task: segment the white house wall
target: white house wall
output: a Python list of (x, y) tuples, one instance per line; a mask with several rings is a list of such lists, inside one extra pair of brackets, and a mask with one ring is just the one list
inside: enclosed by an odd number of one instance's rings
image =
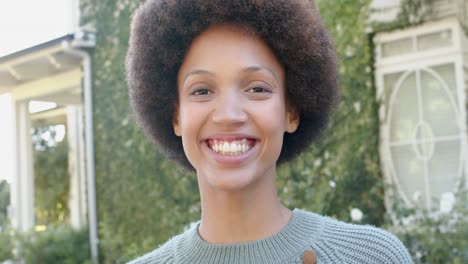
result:
[[(458, 17), (463, 25), (468, 25), (468, 4), (466, 0), (436, 0), (431, 3), (432, 5), (432, 11), (431, 15), (427, 20), (432, 21), (442, 19), (448, 17)], [(390, 22), (394, 21), (397, 17), (400, 9), (401, 0), (373, 0), (370, 7), (374, 11), (371, 15), (370, 21), (381, 22)]]
[(457, 0), (438, 0), (434, 1), (434, 10), (436, 13), (438, 18), (443, 17), (452, 16), (456, 15), (457, 11), (457, 8), (461, 1)]
[[(382, 102), (379, 112), (379, 116), (381, 121), (381, 141), (380, 152), (383, 170), (387, 184), (392, 185), (397, 185), (387, 189), (387, 193), (386, 200), (388, 208), (390, 208), (396, 194), (410, 203), (402, 193), (400, 188), (393, 189), (399, 185), (398, 180), (392, 175), (391, 154), (387, 145), (389, 138), (389, 123), (387, 115), (388, 107), (385, 102), (384, 98), (385, 94), (383, 89), (384, 85), (384, 76), (392, 73), (417, 71), (424, 68), (437, 65), (450, 64), (454, 65), (457, 94), (456, 98), (459, 118), (459, 126), (461, 138), (461, 151), (460, 155), (464, 170), (466, 170), (468, 164), (467, 151), (467, 136), (466, 85), (468, 83), (467, 52), (468, 46), (466, 36), (457, 18), (453, 17), (438, 21), (428, 22), (419, 26), (402, 30), (398, 30), (388, 33), (378, 33), (374, 39), (376, 44), (376, 63), (377, 99)], [(427, 34), (433, 32), (437, 32), (446, 29), (451, 29), (453, 46), (424, 51), (417, 51), (415, 41), (413, 45), (413, 53), (404, 53), (390, 57), (383, 57), (381, 48), (381, 44), (391, 42), (399, 39), (412, 37), (416, 42), (416, 36)], [(467, 176), (466, 171), (462, 171), (458, 181), (466, 180)], [(457, 186), (453, 186), (455, 192)], [(394, 194), (394, 189), (398, 192)], [(431, 207), (430, 204), (426, 207)]]

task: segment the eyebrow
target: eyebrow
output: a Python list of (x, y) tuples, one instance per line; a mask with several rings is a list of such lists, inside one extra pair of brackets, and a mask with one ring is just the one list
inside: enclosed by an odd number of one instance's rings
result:
[(207, 75), (214, 76), (215, 74), (206, 70), (204, 70), (198, 69), (200, 70), (196, 70), (189, 72), (184, 78), (184, 82), (183, 80), (184, 84), (188, 77), (190, 77), (192, 75), (203, 75), (203, 74)]
[[(273, 76), (277, 83), (279, 82), (277, 77), (274, 72), (270, 69), (266, 67), (260, 66), (251, 66), (241, 70), (244, 72), (249, 72), (266, 71), (270, 73)], [(214, 76), (215, 74), (211, 72), (206, 70), (198, 69), (199, 70), (194, 70), (186, 74), (186, 75), (183, 82), (185, 83), (186, 79), (192, 75), (207, 75)]]
[(274, 78), (277, 83), (279, 83), (278, 79), (274, 72), (270, 69), (266, 67), (262, 66), (251, 66), (244, 69), (243, 72), (250, 72), (263, 71), (265, 70), (271, 74)]

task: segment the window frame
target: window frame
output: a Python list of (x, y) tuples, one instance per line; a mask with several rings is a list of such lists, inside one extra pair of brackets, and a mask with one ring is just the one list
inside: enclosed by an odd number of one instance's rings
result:
[[(456, 18), (450, 18), (434, 22), (429, 22), (422, 25), (397, 31), (377, 33), (374, 37), (375, 51), (375, 79), (377, 90), (376, 96), (379, 103), (380, 141), (379, 150), (381, 161), (381, 166), (386, 186), (385, 202), (388, 209), (392, 208), (397, 196), (401, 198), (407, 207), (414, 207), (410, 197), (406, 197), (396, 175), (392, 170), (393, 164), (390, 146), (390, 119), (388, 119), (384, 85), (384, 76), (395, 73), (405, 73), (420, 71), (430, 67), (449, 64), (453, 64), (456, 86), (456, 93), (455, 98), (457, 105), (458, 122), (460, 127), (460, 138), (461, 142), (460, 159), (462, 168), (461, 173), (457, 175), (456, 184), (451, 192), (455, 192), (460, 188), (463, 181), (468, 188), (468, 161), (467, 156), (468, 152), (467, 143), (467, 117), (465, 83), (465, 73), (468, 61), (466, 59), (468, 52), (468, 47), (462, 46), (467, 42), (467, 38), (463, 32), (464, 32)], [(419, 36), (440, 32), (446, 30), (451, 30), (452, 45), (423, 51), (418, 51), (416, 41)], [(382, 45), (386, 43), (405, 38), (412, 38), (413, 48), (412, 52), (386, 57), (382, 57)], [(427, 199), (426, 209), (431, 210), (434, 208), (430, 199)]]

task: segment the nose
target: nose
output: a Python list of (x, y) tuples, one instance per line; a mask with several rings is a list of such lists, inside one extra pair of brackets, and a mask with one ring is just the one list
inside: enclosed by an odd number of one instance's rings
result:
[(239, 126), (243, 124), (248, 120), (248, 116), (245, 110), (244, 103), (241, 95), (236, 91), (231, 91), (233, 92), (226, 93), (218, 98), (215, 109), (212, 114), (212, 119), (215, 124), (226, 127)]

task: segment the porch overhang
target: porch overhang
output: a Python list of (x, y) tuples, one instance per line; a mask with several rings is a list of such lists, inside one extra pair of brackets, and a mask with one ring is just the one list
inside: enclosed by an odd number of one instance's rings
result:
[[(91, 247), (93, 263), (97, 263), (98, 256), (97, 249), (97, 226), (94, 168), (93, 127), (92, 113), (91, 60), (88, 50), (95, 47), (95, 32), (82, 31), (73, 34), (69, 34), (17, 52), (0, 57), (0, 95), (9, 94), (11, 99), (11, 113), (13, 122), (4, 129), (11, 129), (13, 147), (10, 152), (14, 160), (11, 185), (11, 201), (9, 213), (13, 227), (21, 231), (27, 231), (34, 227), (34, 186), (32, 146), (30, 133), (31, 123), (34, 119), (48, 120), (53, 124), (67, 122), (69, 131), (69, 160), (74, 160), (71, 171), (70, 184), (76, 187), (70, 189), (70, 203), (75, 205), (75, 214), (80, 216), (70, 219), (73, 226), (89, 225)], [(36, 113), (29, 113), (29, 101), (45, 101), (57, 103), (57, 108)], [(82, 217), (83, 214), (88, 216), (88, 220)], [(79, 201), (83, 199), (84, 203)]]

